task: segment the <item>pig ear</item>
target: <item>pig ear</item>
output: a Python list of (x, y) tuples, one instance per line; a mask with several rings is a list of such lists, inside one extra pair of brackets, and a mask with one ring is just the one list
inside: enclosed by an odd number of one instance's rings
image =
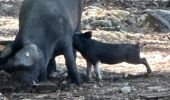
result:
[(88, 31), (83, 34), (85, 38), (91, 38), (92, 36), (92, 32), (90, 31)]
[(30, 44), (32, 45), (27, 45), (18, 52), (17, 53), (14, 57), (12, 61), (14, 66), (15, 66), (19, 67), (17, 66), (22, 67), (24, 68), (25, 67), (29, 67), (33, 66), (38, 59), (39, 59), (40, 55), (38, 48), (36, 45), (34, 45)]

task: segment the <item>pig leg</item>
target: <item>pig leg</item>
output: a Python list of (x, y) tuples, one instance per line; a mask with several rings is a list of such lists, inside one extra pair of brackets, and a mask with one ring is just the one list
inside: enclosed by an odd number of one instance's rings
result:
[(86, 61), (87, 65), (87, 69), (86, 70), (88, 80), (90, 80), (92, 67), (92, 63), (87, 60)]
[(43, 70), (40, 74), (38, 78), (39, 83), (40, 82), (44, 82), (48, 80), (47, 77), (47, 70)]
[(101, 64), (99, 60), (94, 66), (94, 70), (97, 78), (97, 80), (102, 80), (102, 77), (100, 67), (101, 67), (100, 64)]
[(0, 57), (0, 65), (1, 65), (3, 66), (1, 66), (0, 67), (0, 70), (4, 70), (7, 71), (8, 69), (9, 68), (5, 67), (2, 65), (5, 64), (9, 57), (12, 53), (13, 51), (11, 47), (10, 46), (6, 46), (4, 50), (2, 52), (1, 50)]
[[(33, 81), (36, 81), (36, 78), (34, 78), (35, 77), (35, 75), (32, 74), (32, 73), (24, 72), (20, 80), (21, 80), (21, 82), (23, 84), (23, 86), (25, 86), (25, 87), (31, 87), (33, 85)], [(34, 72), (33, 72), (34, 73)], [(37, 75), (36, 76), (37, 76)]]
[(72, 82), (78, 85), (80, 84), (80, 77), (77, 71), (76, 64), (73, 52), (72, 42), (70, 41), (69, 40), (68, 38), (67, 43), (65, 43), (65, 46), (63, 50), (64, 50), (64, 55), (67, 68), (68, 72), (68, 76), (71, 77)]
[(0, 57), (0, 64), (4, 64), (7, 60), (8, 58), (13, 52), (11, 45), (7, 45), (3, 51), (1, 52)]
[(140, 58), (140, 63), (145, 65), (147, 70), (147, 75), (149, 76), (152, 72), (150, 67), (146, 59), (147, 58)]
[(56, 68), (56, 66), (55, 57), (54, 57), (49, 61), (47, 69), (47, 73), (48, 79), (49, 79), (53, 78), (57, 76), (56, 71), (57, 73)]

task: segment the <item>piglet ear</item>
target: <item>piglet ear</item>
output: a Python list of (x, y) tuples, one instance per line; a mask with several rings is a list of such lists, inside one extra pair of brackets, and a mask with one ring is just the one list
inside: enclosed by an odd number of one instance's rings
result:
[(88, 31), (86, 32), (82, 35), (86, 38), (91, 38), (92, 36), (92, 31)]
[(20, 69), (24, 68), (27, 68), (33, 66), (35, 63), (36, 62), (39, 60), (42, 55), (41, 56), (37, 46), (33, 44), (30, 44), (25, 46), (19, 51), (18, 51), (14, 57), (10, 59), (8, 63), (13, 66), (16, 67), (23, 67)]

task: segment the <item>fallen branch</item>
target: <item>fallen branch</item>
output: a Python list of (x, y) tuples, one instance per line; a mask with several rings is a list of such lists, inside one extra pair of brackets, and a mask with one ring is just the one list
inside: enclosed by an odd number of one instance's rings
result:
[(140, 97), (147, 99), (152, 99), (165, 98), (170, 97), (170, 93), (166, 92), (162, 92), (164, 93), (149, 93), (143, 94), (139, 94)]

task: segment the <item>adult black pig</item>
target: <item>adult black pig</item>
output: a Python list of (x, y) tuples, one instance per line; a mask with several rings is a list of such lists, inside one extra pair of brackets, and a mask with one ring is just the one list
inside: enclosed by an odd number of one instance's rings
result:
[[(72, 43), (72, 37), (74, 33), (80, 32), (80, 23), (81, 19), (82, 7), (83, 0), (24, 0), (21, 7), (19, 18), (19, 31), (13, 43), (7, 46), (2, 52), (0, 56), (0, 60), (1, 64), (4, 63), (9, 67), (4, 68), (12, 72), (16, 71), (20, 71), (19, 77), (20, 81), (26, 85), (31, 85), (35, 80), (42, 81), (47, 81), (47, 65), (54, 65), (54, 59), (56, 55), (60, 54), (64, 54), (66, 64), (68, 71), (68, 76), (71, 77), (72, 82), (77, 83), (75, 84), (80, 84), (80, 79), (76, 67), (73, 50)], [(52, 72), (51, 69), (55, 69), (48, 66), (49, 72)]]

